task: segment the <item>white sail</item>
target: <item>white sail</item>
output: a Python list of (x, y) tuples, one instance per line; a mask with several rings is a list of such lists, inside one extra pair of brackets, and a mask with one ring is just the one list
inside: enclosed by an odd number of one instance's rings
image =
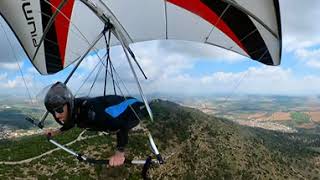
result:
[[(101, 32), (105, 25), (99, 16), (103, 15), (111, 20), (110, 21), (120, 33), (127, 44), (143, 41), (165, 39), (171, 39), (195, 41), (215, 45), (233, 51), (268, 65), (279, 65), (281, 57), (281, 28), (279, 6), (278, 0), (263, 0), (257, 1), (243, 0), (129, 0), (54, 0), (0, 0), (0, 12), (14, 32), (31, 61), (41, 74), (50, 74), (60, 71), (78, 59), (81, 55)], [(95, 48), (105, 48), (105, 44), (102, 40)], [(119, 44), (116, 39), (112, 37), (112, 45)], [(88, 8), (88, 4), (93, 7)]]

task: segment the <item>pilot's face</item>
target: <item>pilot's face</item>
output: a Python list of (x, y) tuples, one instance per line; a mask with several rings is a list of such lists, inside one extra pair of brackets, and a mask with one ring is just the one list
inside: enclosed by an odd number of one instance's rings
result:
[(54, 110), (54, 114), (57, 119), (62, 123), (64, 124), (67, 120), (68, 116), (68, 107), (66, 103), (65, 105), (61, 106), (61, 107)]

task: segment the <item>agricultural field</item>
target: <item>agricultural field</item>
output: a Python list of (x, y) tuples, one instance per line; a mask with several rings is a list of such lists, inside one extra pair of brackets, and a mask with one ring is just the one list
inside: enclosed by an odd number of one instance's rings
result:
[(192, 105), (201, 110), (205, 113), (214, 115), (220, 117), (226, 118), (239, 123), (239, 124), (277, 130), (282, 130), (286, 132), (289, 127), (293, 132), (301, 130), (309, 130), (316, 129), (320, 124), (320, 99), (317, 97), (301, 97), (279, 96), (268, 96), (248, 95), (246, 96), (240, 96), (232, 97), (227, 99), (222, 97), (214, 97), (210, 99), (204, 99), (202, 104), (197, 101), (198, 105)]

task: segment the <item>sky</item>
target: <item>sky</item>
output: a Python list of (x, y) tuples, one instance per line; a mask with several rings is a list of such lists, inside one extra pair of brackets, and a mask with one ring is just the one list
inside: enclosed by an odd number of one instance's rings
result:
[[(195, 95), (240, 94), (283, 95), (318, 95), (320, 88), (320, 26), (314, 19), (320, 17), (320, 1), (314, 0), (280, 0), (280, 6), (282, 26), (282, 56), (281, 65), (276, 67), (264, 65), (232, 52), (205, 44), (182, 41), (153, 41), (134, 44), (132, 48), (148, 78), (146, 81), (138, 70), (137, 73), (142, 85), (145, 94)], [(54, 75), (46, 76), (40, 75), (32, 65), (15, 39), (2, 18), (0, 24), (0, 96), (18, 94), (28, 98), (41, 97), (51, 84), (57, 81), (64, 81), (72, 66)], [(82, 84), (98, 62), (97, 56), (92, 52), (81, 65), (68, 85), (76, 95), (87, 95), (98, 68), (92, 74), (80, 89)], [(118, 83), (125, 95), (137, 94), (138, 89), (120, 47), (112, 47), (111, 52), (111, 57), (120, 79)], [(102, 72), (92, 90), (92, 93), (103, 94), (103, 79)], [(110, 85), (107, 92), (112, 93)], [(111, 85), (110, 78), (107, 83)], [(19, 65), (23, 75), (19, 71)], [(104, 50), (99, 51), (102, 55)]]

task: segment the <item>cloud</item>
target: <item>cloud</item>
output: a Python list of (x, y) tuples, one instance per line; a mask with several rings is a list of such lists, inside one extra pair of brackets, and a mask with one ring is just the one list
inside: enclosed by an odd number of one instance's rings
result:
[(294, 54), (300, 61), (304, 62), (307, 67), (319, 69), (320, 67), (320, 48), (310, 48), (306, 49), (304, 48), (300, 48), (302, 49), (297, 49), (294, 53)]
[[(178, 74), (188, 69), (191, 69), (196, 61), (186, 55), (179, 53), (164, 53), (160, 50), (156, 44), (146, 43), (148, 44), (141, 44), (138, 46), (134, 46), (134, 52), (136, 56), (139, 63), (143, 70), (150, 79), (157, 76), (170, 76)], [(116, 70), (121, 77), (125, 81), (132, 81), (133, 78), (131, 69), (125, 56), (121, 49), (116, 47), (117, 48), (112, 48), (111, 60)], [(87, 76), (94, 68), (99, 61), (98, 55), (92, 55), (87, 57), (81, 66), (83, 72), (82, 74)], [(139, 78), (142, 78), (140, 71), (137, 66), (135, 62), (131, 60), (134, 68)], [(93, 72), (93, 76), (95, 76), (100, 66)], [(100, 73), (103, 77), (104, 70)], [(98, 80), (104, 80), (101, 76)]]
[(295, 55), (302, 59), (307, 59), (317, 57), (315, 58), (319, 58), (320, 56), (320, 49), (312, 49), (308, 50), (304, 49), (298, 49), (295, 53)]
[(15, 36), (12, 31), (0, 15), (0, 40), (1, 38), (0, 45), (0, 62), (9, 63), (16, 63), (16, 61), (22, 61), (23, 58), (20, 57), (26, 57), (24, 52), (20, 44), (17, 40)]
[[(318, 85), (308, 83), (305, 78), (296, 76), (290, 68), (274, 67), (264, 66), (252, 67), (236, 72), (220, 71), (200, 76), (194, 77), (190, 73), (201, 60), (195, 58), (188, 54), (180, 53), (176, 51), (170, 51), (165, 53), (164, 49), (161, 49), (157, 43), (149, 43), (134, 45), (134, 51), (140, 64), (147, 75), (149, 79), (144, 81), (137, 67), (136, 71), (146, 93), (154, 93), (193, 94), (235, 93), (281, 94), (308, 94), (312, 89), (314, 94)], [(116, 56), (111, 58), (117, 71), (125, 85), (131, 94), (138, 94), (137, 86), (127, 62), (122, 52), (119, 50), (115, 50)], [(83, 71), (77, 73), (72, 81), (71, 85), (78, 88), (82, 83), (93, 66), (98, 60), (97, 56), (93, 55), (86, 59)], [(94, 91), (101, 95), (103, 91), (104, 79), (104, 69), (97, 80), (95, 89)], [(314, 52), (306, 51), (296, 51), (296, 56), (307, 59), (315, 56), (320, 53), (316, 50)], [(91, 85), (96, 74), (97, 70), (83, 87), (83, 92), (88, 92)], [(111, 81), (109, 78), (108, 82), (109, 88), (108, 92), (112, 92)], [(313, 82), (317, 82), (318, 79), (314, 78)]]
[[(289, 68), (263, 66), (253, 67), (237, 72), (220, 71), (200, 76), (195, 77), (188, 73), (194, 66), (193, 61), (180, 54), (162, 55), (160, 59), (153, 59), (152, 56), (156, 55), (156, 50), (153, 52), (151, 47), (150, 54), (148, 57), (143, 56), (139, 61), (144, 68), (149, 78), (148, 80), (143, 80), (142, 75), (138, 73), (143, 89), (147, 95), (153, 93), (164, 94), (194, 95), (199, 94), (212, 95), (218, 93), (233, 94), (282, 94), (286, 95), (290, 94), (306, 94), (317, 93), (320, 88), (320, 77), (314, 75), (310, 76), (299, 77)], [(115, 59), (117, 70), (123, 81), (118, 81), (125, 95), (136, 95), (139, 93), (137, 85), (127, 64), (124, 64), (124, 59)], [(24, 74), (28, 86), (34, 94), (58, 78), (58, 76), (48, 76), (36, 79), (29, 73)], [(1, 83), (0, 88), (5, 90), (16, 91), (18, 90), (26, 92), (22, 77), (18, 76), (14, 79), (6, 80), (7, 74), (0, 74), (0, 81)], [(87, 68), (87, 70), (77, 71), (68, 85), (74, 93), (77, 91), (86, 78), (90, 68)], [(102, 95), (104, 84), (104, 71), (102, 71), (92, 91), (91, 95)], [(79, 96), (87, 95), (95, 77), (95, 72), (78, 93)], [(108, 79), (108, 93), (113, 93), (112, 81)], [(302, 53), (299, 55), (307, 57), (310, 55), (306, 53)], [(91, 61), (96, 61), (93, 55)], [(118, 95), (121, 94), (117, 88)]]
[(4, 73), (0, 74), (0, 81), (7, 79), (8, 77), (7, 73)]
[(320, 1), (314, 0), (307, 0), (302, 3), (298, 0), (295, 1), (291, 0), (280, 0), (280, 5), (282, 25), (283, 36), (284, 48), (285, 51), (293, 51), (297, 49), (311, 47), (320, 43), (320, 24), (315, 22), (315, 18), (320, 17), (320, 11), (316, 7), (320, 7)]
[(26, 97), (24, 98), (29, 98), (28, 91), (28, 89), (30, 94), (33, 98), (34, 97), (42, 91), (46, 84), (41, 79), (41, 78), (35, 76), (29, 73), (24, 73), (23, 79), (21, 75), (18, 75), (14, 77), (10, 76), (6, 73), (0, 75), (0, 94), (8, 94), (13, 95), (11, 94), (19, 95), (23, 95)]
[(316, 89), (320, 87), (320, 77), (315, 76), (297, 77), (294, 74), (291, 69), (284, 69), (280, 67), (271, 67), (263, 66), (259, 68), (253, 66), (244, 71), (235, 73), (231, 72), (216, 72), (209, 75), (203, 76), (200, 78), (195, 78), (189, 75), (180, 75), (169, 78), (158, 78), (155, 83), (145, 84), (150, 93), (159, 93), (163, 92), (167, 93), (184, 94), (201, 94), (212, 95), (216, 93), (224, 93), (228, 94), (232, 93), (239, 94), (245, 93), (246, 94), (274, 94), (293, 95), (300, 94), (298, 95), (317, 93)]
[(320, 61), (316, 60), (310, 60), (305, 64), (308, 66), (313, 68), (320, 69)]
[[(251, 67), (243, 71), (237, 72), (225, 72), (221, 71), (199, 77), (195, 77), (185, 72), (174, 73), (168, 72), (168, 75), (162, 66), (155, 66), (153, 70), (155, 72), (161, 72), (160, 74), (156, 74), (147, 80), (141, 80), (141, 82), (143, 89), (146, 94), (167, 94), (190, 95), (202, 94), (209, 95), (213, 95), (217, 93), (234, 94), (272, 94), (295, 95), (316, 94), (320, 88), (320, 77), (313, 75), (299, 77), (289, 68), (263, 66), (257, 67)], [(124, 95), (135, 95), (139, 93), (136, 83), (132, 77), (129, 77), (124, 83), (124, 85), (118, 80)], [(74, 78), (69, 84), (75, 93), (86, 77), (77, 73)], [(101, 75), (101, 80), (97, 81), (93, 89), (91, 94), (102, 95), (104, 82)], [(87, 95), (92, 84), (93, 78), (87, 82), (79, 93), (82, 95)], [(107, 93), (113, 93), (111, 82), (109, 79)], [(118, 94), (123, 94), (121, 93), (117, 90)], [(120, 75), (123, 72), (119, 72)]]
[[(0, 63), (0, 69), (3, 69), (11, 71), (15, 71), (19, 70), (19, 67), (17, 63), (16, 62), (14, 63)], [(21, 69), (22, 67), (23, 69), (23, 63), (20, 62), (19, 64)]]
[(183, 54), (189, 58), (198, 59), (204, 59), (212, 61), (221, 61), (229, 63), (236, 63), (243, 60), (245, 57), (243, 56), (228, 50), (226, 50), (222, 48), (207, 44), (197, 42), (183, 41), (179, 41), (167, 40), (165, 41), (157, 41), (157, 47), (161, 53), (168, 54), (176, 54), (174, 53)]
[[(18, 88), (25, 88), (25, 85), (22, 77), (20, 76), (18, 76), (14, 79), (8, 79), (7, 82), (1, 84), (2, 87), (5, 88), (11, 89)], [(33, 84), (33, 80), (31, 76), (24, 76), (24, 78), (25, 80), (28, 85), (28, 86), (32, 86)]]
[(320, 49), (318, 48), (320, 44), (320, 24), (315, 22), (315, 18), (320, 17), (320, 12), (316, 7), (320, 7), (320, 1), (312, 0), (307, 0), (302, 3), (298, 0), (294, 1), (290, 0), (281, 0), (280, 3), (281, 14), (282, 24), (283, 44), (283, 48), (285, 52), (289, 53), (293, 53), (297, 59), (304, 63), (306, 67), (316, 68), (320, 68)]
[(84, 59), (79, 68), (81, 68), (86, 71), (92, 71), (96, 65), (100, 61), (97, 55), (93, 54), (94, 55), (89, 55)]

